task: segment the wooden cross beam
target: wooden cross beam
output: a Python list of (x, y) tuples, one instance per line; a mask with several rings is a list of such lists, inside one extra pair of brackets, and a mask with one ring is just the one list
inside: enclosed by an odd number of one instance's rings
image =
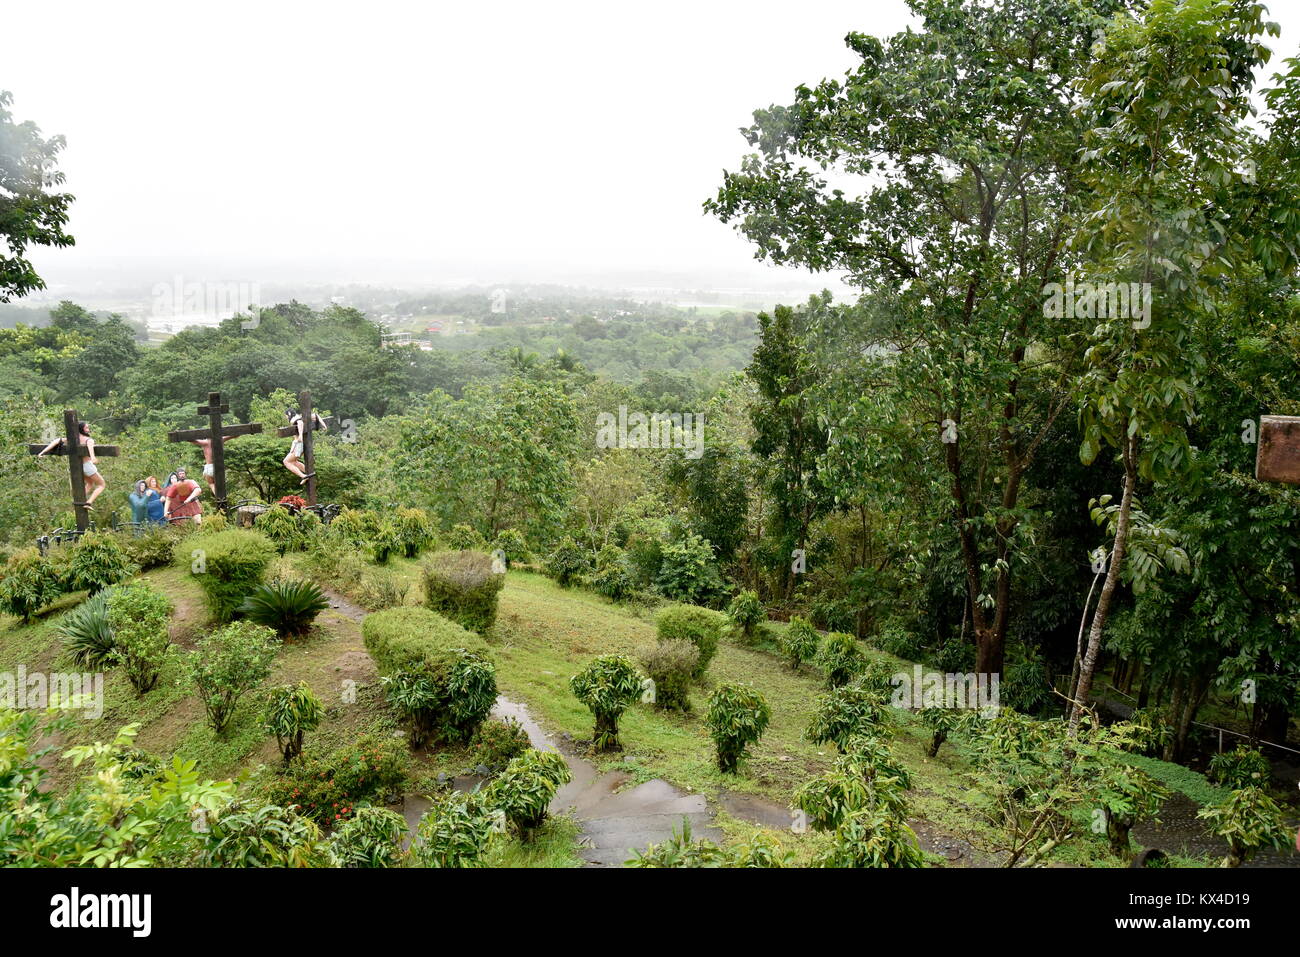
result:
[(223, 426), (221, 420), (223, 415), (229, 411), (228, 405), (222, 402), (220, 392), (209, 392), (207, 405), (198, 407), (197, 414), (209, 416), (208, 428), (172, 431), (167, 434), (169, 442), (193, 442), (206, 439), (209, 443), (209, 452), (213, 469), (214, 496), (217, 508), (224, 512), (227, 508), (226, 479), (224, 459), (224, 444), (227, 439), (248, 434), (260, 434), (263, 426), (259, 423), (248, 423)]
[[(79, 418), (76, 409), (66, 409), (64, 413), (65, 436), (57, 447), (44, 454), (49, 455), (62, 455), (68, 457), (73, 500), (78, 531), (85, 532), (89, 525), (89, 517), (85, 505), (86, 494), (83, 461), (88, 455), (87, 449), (80, 443)], [(96, 444), (96, 456), (117, 457), (120, 451), (118, 446)], [(40, 454), (48, 445), (32, 443), (28, 447), (30, 454)]]
[(1255, 477), (1259, 480), (1300, 486), (1300, 416), (1282, 416), (1266, 415), (1261, 417), (1257, 440), (1257, 451)]
[[(303, 390), (299, 395), (299, 414), (303, 424), (302, 453), (300, 458), (309, 477), (306, 483), (306, 500), (310, 506), (317, 505), (313, 434), (316, 426), (314, 418), (310, 390)], [(278, 428), (277, 433), (278, 437), (297, 437), (297, 425), (291, 425)], [(327, 424), (331, 422), (333, 417), (329, 417), (324, 420)]]

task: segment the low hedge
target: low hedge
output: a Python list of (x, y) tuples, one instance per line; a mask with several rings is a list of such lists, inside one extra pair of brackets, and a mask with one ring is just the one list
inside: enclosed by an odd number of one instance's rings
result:
[(495, 669), (488, 646), (480, 637), (427, 608), (397, 607), (367, 615), (362, 624), (363, 640), (389, 690), (389, 698), (410, 721), (412, 744), (418, 746), (434, 735), (452, 741), (466, 741), (486, 718), (496, 698)]
[(495, 622), (500, 591), (504, 585), (504, 575), (493, 571), (491, 555), (475, 551), (438, 551), (423, 562), (423, 579), (427, 608), (452, 619), (465, 628), (483, 635), (488, 634)]

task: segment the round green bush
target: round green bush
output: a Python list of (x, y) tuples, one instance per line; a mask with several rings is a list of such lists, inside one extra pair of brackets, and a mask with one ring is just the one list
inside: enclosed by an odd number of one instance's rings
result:
[(36, 613), (59, 597), (63, 592), (63, 576), (58, 567), (34, 547), (17, 553), (10, 557), (0, 574), (0, 610), (29, 622)]
[(595, 658), (580, 672), (571, 677), (570, 686), (575, 696), (592, 711), (595, 718), (594, 744), (598, 751), (618, 750), (621, 746), (618, 739), (618, 721), (623, 712), (642, 694), (643, 677), (632, 660), (625, 655), (606, 655)]
[(468, 524), (455, 524), (445, 536), (447, 547), (451, 550), (481, 550), (486, 547), (486, 541), (482, 534)]
[(455, 621), (465, 628), (483, 635), (489, 634), (495, 622), (500, 591), (504, 585), (504, 576), (493, 571), (491, 556), (480, 552), (470, 551), (445, 551), (436, 553), (425, 560), (422, 570), (427, 607)]
[(67, 589), (74, 591), (85, 589), (92, 594), (128, 578), (137, 571), (121, 541), (115, 534), (108, 532), (88, 532), (73, 544), (65, 572)]
[(437, 527), (426, 511), (418, 508), (398, 508), (393, 518), (402, 554), (408, 558), (414, 558), (437, 541)]
[(662, 642), (654, 647), (642, 652), (641, 659), (645, 672), (653, 683), (653, 705), (660, 710), (690, 711), (689, 689), (699, 657), (699, 650), (689, 641), (675, 639)]
[(509, 528), (498, 532), (491, 544), (491, 551), (499, 550), (504, 553), (507, 566), (529, 562), (532, 556), (524, 537), (517, 529)]
[(208, 610), (217, 621), (228, 622), (243, 602), (262, 581), (267, 567), (277, 554), (275, 548), (265, 536), (251, 530), (231, 529), (200, 536), (192, 536), (175, 543), (174, 554), (176, 562), (194, 574), (203, 590)]
[(591, 569), (591, 561), (588, 552), (582, 548), (570, 537), (565, 536), (548, 557), (545, 566), (546, 573), (562, 586), (568, 587), (576, 582)]
[(270, 540), (281, 554), (291, 551), (301, 551), (307, 549), (319, 534), (322, 527), (319, 517), (314, 512), (300, 511), (295, 514), (288, 506), (276, 504), (255, 517), (254, 528)]
[(682, 605), (665, 609), (657, 618), (657, 633), (659, 642), (682, 640), (690, 642), (697, 648), (699, 657), (692, 676), (698, 679), (702, 677), (716, 653), (721, 636), (728, 619), (722, 613), (698, 606)]
[(766, 619), (766, 611), (756, 592), (749, 590), (743, 590), (729, 603), (726, 613), (732, 634), (746, 644), (753, 641), (759, 627)]
[(837, 687), (847, 683), (863, 671), (866, 666), (866, 659), (855, 638), (850, 634), (842, 632), (833, 632), (826, 635), (821, 642), (814, 661), (825, 673), (827, 682), (830, 687)]

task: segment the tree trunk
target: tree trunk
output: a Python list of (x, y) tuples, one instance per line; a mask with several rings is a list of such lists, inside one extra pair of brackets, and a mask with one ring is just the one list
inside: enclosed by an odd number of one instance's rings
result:
[(1137, 708), (1142, 709), (1147, 708), (1148, 704), (1153, 677), (1154, 672), (1152, 667), (1149, 665), (1144, 668), (1143, 675), (1143, 679), (1139, 691), (1137, 703)]
[(1076, 737), (1079, 723), (1090, 693), (1101, 645), (1103, 632), (1112, 599), (1118, 584), (1126, 549), (1135, 486), (1137, 481), (1136, 440), (1130, 437), (1126, 442), (1123, 454), (1125, 473), (1124, 485), (1109, 568), (1091, 624), (1087, 648), (1080, 670), (1079, 681), (1073, 697), (1074, 701), (1069, 722), (1069, 736)]
[[(1171, 702), (1171, 714), (1175, 723), (1180, 719), (1186, 694), (1187, 681), (1181, 676), (1173, 678), (1173, 686)], [(1163, 753), (1162, 760), (1173, 762), (1176, 750), (1176, 734), (1170, 736)]]

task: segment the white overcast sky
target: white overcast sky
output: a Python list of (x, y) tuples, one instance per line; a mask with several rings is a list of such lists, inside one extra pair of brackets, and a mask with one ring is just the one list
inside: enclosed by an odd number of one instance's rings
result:
[[(632, 4), (581, 0), (433, 3), (364, 2), (80, 3), (49, 1), (6, 5), (0, 87), (14, 93), (14, 114), (68, 140), (61, 164), (68, 177), (76, 249), (37, 253), (36, 264), (53, 286), (84, 269), (153, 264), (165, 274), (177, 263), (269, 281), (280, 270), (316, 263), (341, 281), (402, 275), (487, 282), (568, 277), (602, 270), (707, 273), (724, 285), (736, 275), (802, 278), (752, 264), (752, 247), (700, 208), (748, 148), (738, 132), (756, 107), (789, 102), (794, 86), (841, 74), (856, 60), (841, 42), (850, 29), (890, 35), (910, 22), (903, 0), (693, 0)], [(1284, 26), (1276, 57), (1295, 54), (1300, 0), (1272, 0), (1270, 15)]]

